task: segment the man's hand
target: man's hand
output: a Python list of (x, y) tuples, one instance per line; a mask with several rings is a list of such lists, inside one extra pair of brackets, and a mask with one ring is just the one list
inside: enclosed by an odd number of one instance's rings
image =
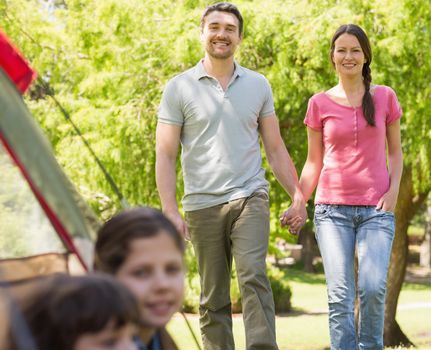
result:
[(190, 236), (187, 225), (186, 224), (183, 218), (179, 212), (177, 211), (171, 211), (169, 212), (164, 212), (165, 216), (172, 222), (178, 231), (186, 241), (190, 241)]
[(291, 206), (284, 212), (280, 218), (280, 222), (282, 227), (287, 226), (289, 227), (289, 231), (293, 234), (298, 234), (305, 223), (307, 219), (307, 213), (305, 205), (303, 202), (293, 202)]

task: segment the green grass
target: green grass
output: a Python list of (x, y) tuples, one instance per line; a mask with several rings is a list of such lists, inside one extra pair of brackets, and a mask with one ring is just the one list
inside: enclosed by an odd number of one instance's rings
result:
[[(402, 290), (400, 294), (398, 305), (414, 303), (420, 303), (422, 302), (427, 303), (431, 303), (431, 284), (428, 285), (415, 283), (404, 283)], [(430, 322), (430, 331), (431, 329), (431, 320)]]
[(312, 312), (326, 310), (327, 308), (327, 296), (325, 280), (323, 273), (314, 274), (306, 273), (300, 270), (292, 268), (292, 269), (287, 270), (287, 277), (292, 290), (292, 305), (295, 310), (307, 312)]
[[(277, 334), (277, 339), (280, 350), (322, 350), (329, 349), (329, 340), (327, 314), (322, 312), (327, 310), (325, 281), (323, 274), (308, 274), (296, 269), (289, 269), (287, 274), (292, 290), (292, 304), (295, 311), (284, 315), (279, 315), (276, 320)], [(431, 350), (431, 307), (425, 307), (404, 309), (400, 306), (397, 313), (397, 320), (402, 329), (415, 344), (419, 350)], [(399, 306), (408, 304), (431, 303), (431, 285), (405, 283), (399, 299)], [(168, 325), (169, 330), (181, 349), (196, 349), (194, 342), (181, 315), (176, 315)], [(245, 337), (241, 315), (235, 315), (233, 319), (233, 327), (236, 349), (245, 349)], [(188, 315), (189, 320), (200, 342), (198, 317), (194, 315)]]
[[(400, 310), (397, 311), (397, 319), (400, 324), (401, 328), (404, 332), (409, 338), (417, 347), (417, 349), (426, 350), (431, 350), (431, 308), (422, 308), (424, 309)], [(429, 296), (427, 300), (431, 300), (431, 296)]]
[[(303, 350), (310, 349), (322, 350), (327, 349), (329, 342), (329, 337), (327, 333), (327, 315), (315, 315), (311, 316), (305, 315), (296, 316), (277, 317), (276, 321), (277, 325), (277, 340), (280, 350), (291, 349)], [(197, 348), (181, 315), (176, 315), (168, 325), (168, 329), (181, 350), (186, 350), (198, 349)], [(241, 350), (245, 349), (245, 338), (244, 329), (241, 316), (235, 316), (233, 319), (233, 327), (236, 349)], [(200, 342), (198, 319), (195, 315), (189, 315), (188, 317), (193, 329), (198, 337)]]

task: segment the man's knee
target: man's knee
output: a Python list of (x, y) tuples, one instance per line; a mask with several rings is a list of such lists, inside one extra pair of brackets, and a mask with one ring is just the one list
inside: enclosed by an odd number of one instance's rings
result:
[(200, 314), (202, 315), (210, 313), (231, 314), (231, 304), (230, 300), (226, 303), (222, 304), (221, 301), (211, 303), (210, 301), (204, 302), (201, 301), (199, 308)]

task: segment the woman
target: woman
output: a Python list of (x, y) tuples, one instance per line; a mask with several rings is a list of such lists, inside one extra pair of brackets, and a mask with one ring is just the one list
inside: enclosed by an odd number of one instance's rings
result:
[(183, 260), (184, 250), (184, 241), (173, 225), (160, 211), (149, 208), (135, 208), (121, 212), (103, 225), (98, 234), (95, 249), (95, 269), (114, 275), (121, 282), (131, 290), (138, 300), (142, 324), (136, 342), (140, 350), (166, 350), (177, 349), (176, 345), (164, 328), (174, 313), (178, 311), (182, 303), (183, 297), (185, 265)]
[[(93, 275), (81, 276), (56, 275), (52, 277), (44, 277), (37, 281), (30, 284), (27, 290), (18, 300), (24, 323), (29, 327), (31, 339), (38, 350), (51, 350), (55, 349), (70, 350), (137, 350), (132, 337), (140, 322), (136, 300), (127, 289), (110, 276)], [(10, 330), (10, 345), (6, 349), (23, 349), (30, 345), (17, 326)]]
[[(309, 101), (307, 113), (304, 121), (307, 126), (308, 140), (308, 156), (299, 181), (306, 201), (310, 197), (317, 185), (315, 215), (316, 236), (323, 261), (327, 283), (328, 294), (331, 349), (383, 349), (383, 334), (386, 279), (394, 232), (394, 214), (402, 170), (402, 154), (400, 138), (400, 124), (401, 110), (394, 92), (391, 88), (381, 85), (371, 85), (371, 65), (372, 55), (369, 41), (363, 30), (356, 24), (341, 25), (332, 38), (330, 58), (338, 76), (338, 84), (327, 91), (316, 94)], [(360, 318), (357, 336), (354, 323), (355, 280), (354, 268), (355, 250), (358, 258), (358, 292), (360, 300)]]

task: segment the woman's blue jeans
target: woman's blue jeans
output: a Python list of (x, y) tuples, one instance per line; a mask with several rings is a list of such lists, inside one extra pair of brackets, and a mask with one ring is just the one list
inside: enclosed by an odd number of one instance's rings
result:
[[(386, 280), (395, 228), (393, 213), (377, 210), (375, 206), (356, 206), (317, 204), (315, 210), (314, 220), (316, 229), (316, 236), (323, 262), (327, 284), (329, 312), (329, 325), (332, 350), (342, 350), (369, 349), (378, 350), (383, 349), (384, 310), (386, 289)], [(360, 301), (360, 311), (358, 335), (355, 331), (354, 310), (356, 289), (354, 267), (355, 249), (358, 257), (358, 279), (357, 284)]]

